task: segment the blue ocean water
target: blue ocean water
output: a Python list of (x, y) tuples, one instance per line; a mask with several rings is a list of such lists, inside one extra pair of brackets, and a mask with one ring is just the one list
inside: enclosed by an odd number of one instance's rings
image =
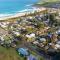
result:
[(37, 2), (39, 1), (37, 0), (0, 0), (0, 14), (8, 14), (15, 13), (19, 11), (23, 11), (27, 9), (30, 9), (32, 4), (36, 3)]

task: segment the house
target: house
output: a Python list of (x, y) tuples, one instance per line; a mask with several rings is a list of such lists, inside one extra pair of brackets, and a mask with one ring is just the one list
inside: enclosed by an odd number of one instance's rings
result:
[(6, 26), (7, 28), (6, 23), (2, 23), (4, 22), (0, 23), (0, 25), (2, 28), (6, 28)]
[(57, 41), (55, 47), (55, 49), (60, 49), (60, 41)]
[(58, 42), (56, 43), (60, 45), (60, 41), (56, 41)]
[(47, 40), (44, 38), (40, 38), (41, 43), (42, 42), (45, 42)]
[(46, 37), (48, 43), (51, 43), (52, 35), (51, 33), (48, 33)]
[(17, 50), (19, 54), (20, 55), (24, 56), (28, 56), (29, 54), (28, 49), (24, 48), (18, 48), (18, 50)]
[(11, 47), (14, 48), (16, 47), (16, 44), (15, 43), (11, 43)]
[(38, 41), (34, 41), (34, 42), (31, 43), (34, 44), (36, 45), (40, 43)]
[(5, 41), (4, 40), (3, 36), (0, 36), (1, 41)]
[(46, 39), (44, 38), (39, 38), (38, 41), (44, 43), (42, 42), (46, 42)]
[(58, 35), (57, 34), (53, 34), (52, 36), (52, 40), (51, 41), (53, 42), (57, 42), (58, 41), (57, 37)]
[(52, 34), (50, 34), (46, 35), (50, 38), (52, 37)]
[(56, 31), (56, 34), (60, 34), (60, 29)]
[(0, 36), (0, 44), (3, 45), (4, 44), (4, 40), (3, 36)]
[(52, 48), (49, 48), (47, 51), (48, 55), (53, 56), (56, 54), (56, 50)]
[(20, 36), (20, 33), (15, 31), (13, 31), (13, 34), (16, 36)]
[(46, 38), (42, 37), (38, 37), (37, 39), (38, 43), (36, 45), (39, 47), (44, 47), (46, 44)]
[(60, 45), (58, 44), (56, 44), (55, 47), (55, 49), (60, 49)]
[(35, 40), (35, 34), (33, 33), (29, 34), (26, 35), (27, 41), (27, 42), (31, 42)]

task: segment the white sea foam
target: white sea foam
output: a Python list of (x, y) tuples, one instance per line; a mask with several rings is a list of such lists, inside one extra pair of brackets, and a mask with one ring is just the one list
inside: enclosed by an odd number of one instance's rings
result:
[[(13, 15), (17, 13), (29, 12), (33, 12), (31, 11), (36, 10), (36, 7), (32, 7), (30, 8), (30, 7), (23, 10), (17, 11), (12, 12), (14, 13), (9, 13), (9, 12), (2, 14), (0, 14), (0, 18), (3, 17), (5, 17)], [(31, 5), (27, 5), (25, 6), (30, 6), (34, 4), (29, 4)]]
[(23, 9), (25, 10), (17, 11), (14, 13), (8, 13), (0, 14), (0, 18), (3, 17), (5, 17), (13, 15), (19, 13), (27, 12), (33, 10), (31, 9)]
[(11, 16), (13, 14), (0, 14), (0, 18), (3, 17)]
[(9, 18), (18, 17), (22, 16), (26, 14), (26, 12), (29, 13), (27, 12), (31, 13), (29, 12), (34, 13), (35, 11), (39, 11), (46, 10), (46, 8), (41, 7), (43, 8), (38, 8), (32, 7), (34, 8), (28, 9), (28, 8), (24, 10), (18, 11), (16, 13), (8, 14), (10, 13), (6, 14), (0, 14), (0, 20), (3, 20)]
[(32, 6), (34, 4), (29, 4), (31, 5), (26, 5), (28, 8), (28, 6)]
[(4, 14), (0, 14), (0, 18), (3, 17), (5, 17), (13, 15), (19, 13), (27, 12), (31, 12), (37, 9), (35, 8), (31, 9), (33, 8), (29, 9), (28, 8), (20, 11), (18, 11), (14, 13), (9, 14), (9, 13)]
[(17, 12), (23, 13), (21, 12), (29, 12), (30, 10), (30, 12), (34, 9), (27, 9), (29, 8), (25, 9)]

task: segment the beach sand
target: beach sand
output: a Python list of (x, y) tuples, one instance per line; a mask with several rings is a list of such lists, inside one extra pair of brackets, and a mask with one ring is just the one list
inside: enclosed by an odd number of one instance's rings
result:
[(17, 13), (13, 15), (2, 17), (0, 17), (0, 20), (4, 20), (13, 18), (17, 18), (22, 16), (27, 15), (31, 13), (33, 14), (35, 11), (38, 12), (40, 12), (46, 10), (46, 8), (42, 7), (38, 8), (34, 8), (32, 11), (28, 12), (30, 11), (19, 13)]

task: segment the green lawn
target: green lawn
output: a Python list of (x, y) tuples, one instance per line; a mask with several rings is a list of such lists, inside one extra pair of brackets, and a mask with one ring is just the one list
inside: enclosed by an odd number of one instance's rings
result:
[(0, 60), (24, 60), (24, 58), (18, 55), (18, 53), (14, 50), (16, 49), (11, 48), (7, 49), (1, 46), (0, 47)]

